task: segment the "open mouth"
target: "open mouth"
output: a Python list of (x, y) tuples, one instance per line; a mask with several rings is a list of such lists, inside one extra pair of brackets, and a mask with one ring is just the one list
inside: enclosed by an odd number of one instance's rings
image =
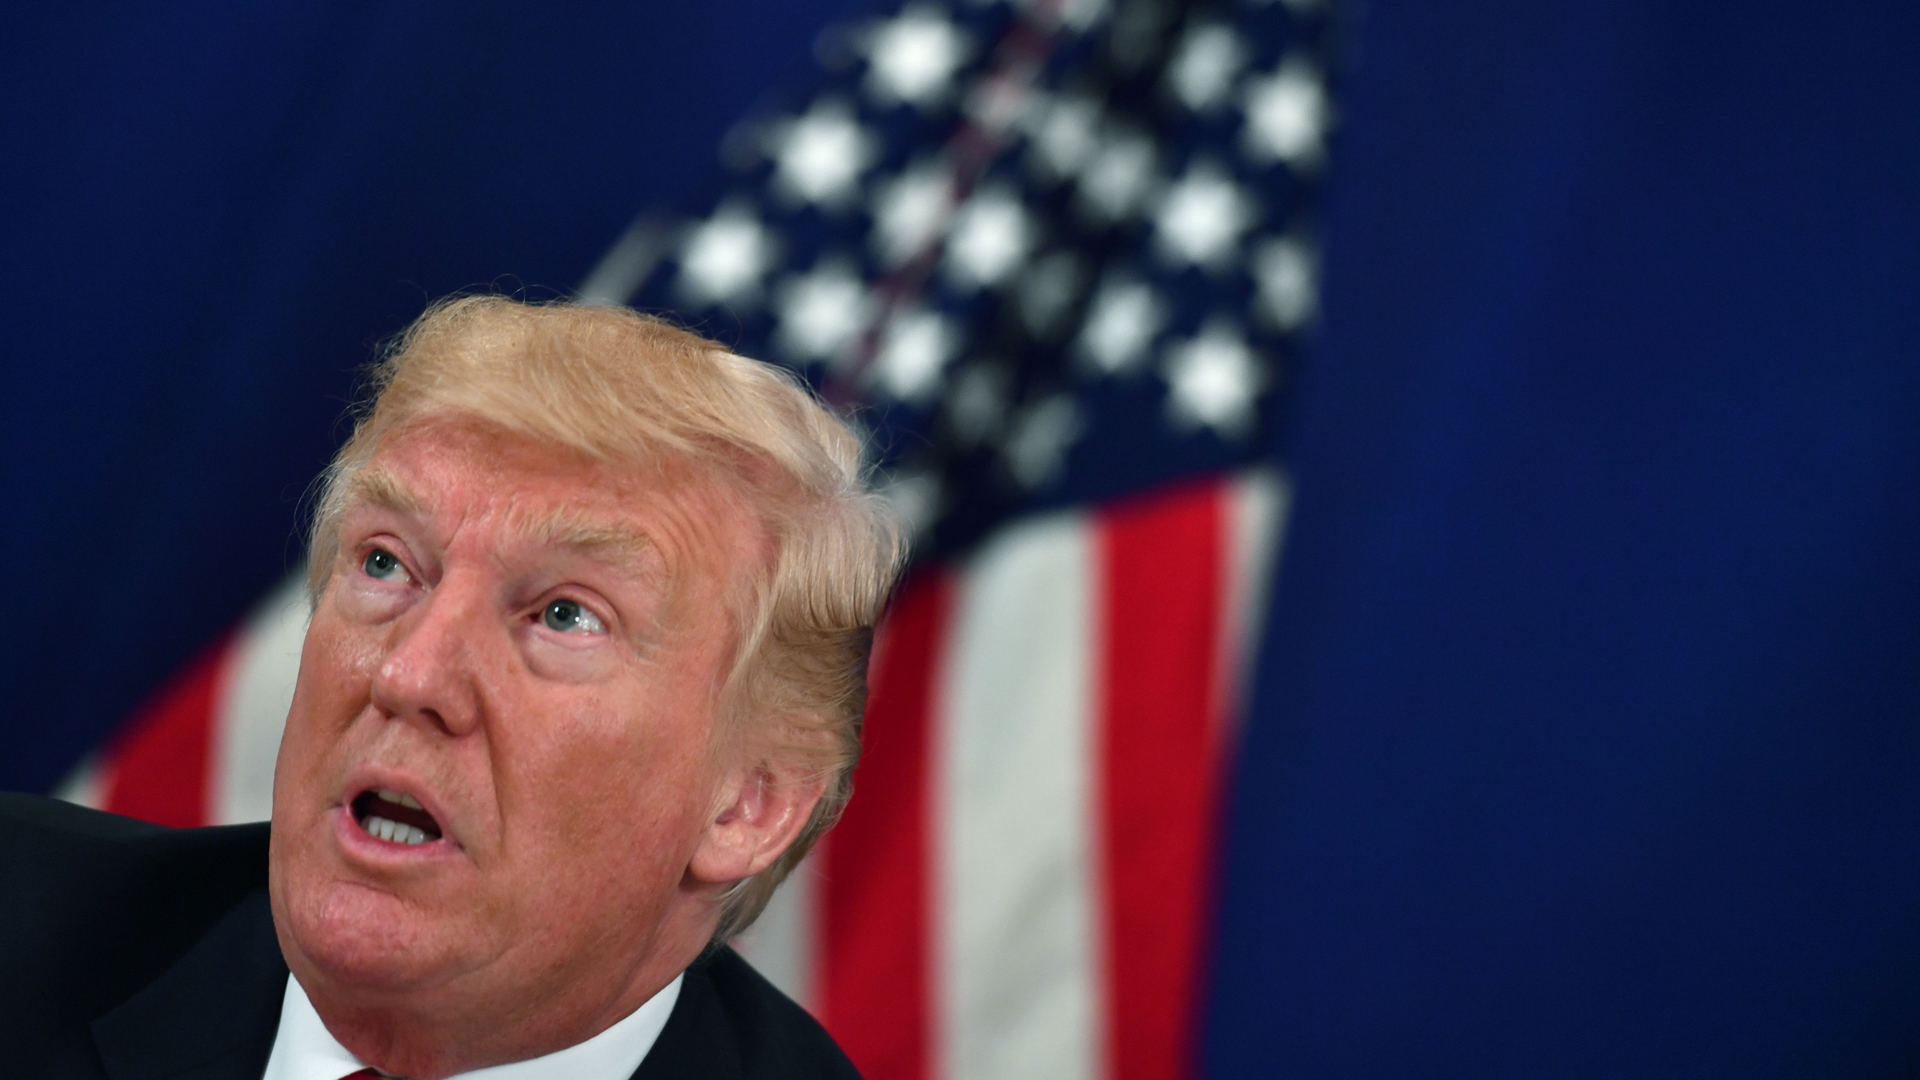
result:
[(411, 796), (383, 789), (364, 791), (351, 802), (351, 810), (356, 821), (367, 834), (384, 841), (407, 845), (423, 844), (441, 838), (442, 831), (432, 815), (424, 810), (419, 802)]

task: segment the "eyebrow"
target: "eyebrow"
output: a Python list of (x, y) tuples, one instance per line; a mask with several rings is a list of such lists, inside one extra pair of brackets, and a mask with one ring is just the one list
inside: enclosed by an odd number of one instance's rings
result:
[(371, 503), (381, 508), (414, 516), (423, 516), (426, 508), (423, 501), (397, 477), (389, 471), (378, 466), (368, 466), (349, 476), (341, 507), (347, 507), (357, 502)]
[(631, 569), (651, 577), (659, 573), (657, 562), (648, 556), (658, 552), (657, 544), (647, 534), (629, 526), (580, 517), (569, 508), (562, 507), (541, 515), (521, 526), (527, 536), (545, 546), (567, 548), (594, 560)]
[[(544, 546), (565, 548), (591, 559), (656, 577), (662, 572), (656, 561), (647, 556), (658, 551), (656, 543), (644, 532), (627, 525), (582, 516), (572, 508), (563, 506), (533, 517), (511, 512), (508, 517), (516, 531)], [(374, 465), (360, 471), (347, 482), (345, 505), (361, 502), (415, 518), (425, 518), (429, 513), (426, 501), (391, 471)]]

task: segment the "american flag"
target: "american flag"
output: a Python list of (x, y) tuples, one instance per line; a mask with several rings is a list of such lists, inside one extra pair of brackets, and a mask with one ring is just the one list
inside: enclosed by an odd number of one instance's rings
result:
[[(797, 368), (867, 431), (888, 491), (916, 528), (916, 564), (877, 639), (863, 758), (847, 816), (739, 944), (760, 968), (821, 1017), (865, 1074), (878, 1080), (1183, 1077), (1194, 1073), (1222, 777), (1288, 501), (1275, 450), (1295, 344), (1315, 314), (1316, 251), (1310, 213), (1333, 116), (1325, 79), (1333, 18), (1318, 0), (1183, 5), (1159, 0), (912, 1), (895, 11), (821, 33), (813, 78), (739, 123), (720, 147), (726, 170), (701, 203), (642, 213), (578, 290), (584, 299), (671, 313), (743, 353)], [(296, 575), (162, 689), (62, 790), (73, 800), (176, 825), (264, 820), (270, 811), (272, 768), (308, 615)]]

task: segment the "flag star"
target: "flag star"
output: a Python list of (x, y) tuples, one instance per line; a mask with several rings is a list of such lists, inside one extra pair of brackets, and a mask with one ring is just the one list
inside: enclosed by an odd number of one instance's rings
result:
[(924, 110), (947, 97), (955, 73), (970, 57), (973, 50), (969, 34), (949, 21), (940, 6), (929, 3), (910, 3), (895, 17), (881, 23), (870, 31), (865, 46), (870, 65), (864, 85), (868, 93), (885, 106), (906, 102)]
[(947, 318), (933, 310), (915, 308), (897, 314), (885, 328), (869, 377), (888, 395), (899, 400), (913, 402), (923, 401), (939, 386), (945, 366), (951, 361), (959, 343), (959, 335)]
[(1070, 32), (1083, 33), (1105, 18), (1109, 13), (1109, 0), (1067, 0), (1062, 4), (1054, 5), (1061, 25)]
[(1256, 399), (1266, 384), (1260, 360), (1235, 327), (1224, 320), (1212, 320), (1193, 338), (1169, 347), (1161, 370), (1169, 385), (1168, 412), (1174, 425), (1190, 430), (1208, 426), (1226, 438), (1242, 439), (1251, 434), (1256, 422)]
[(1250, 80), (1243, 97), (1246, 117), (1241, 146), (1249, 158), (1261, 162), (1283, 161), (1294, 168), (1307, 169), (1318, 165), (1325, 154), (1324, 138), (1331, 112), (1321, 76), (1314, 64), (1300, 57), (1289, 57), (1268, 77)]
[(1167, 305), (1150, 285), (1125, 277), (1112, 277), (1104, 282), (1092, 301), (1076, 345), (1076, 352), (1101, 373), (1109, 375), (1122, 373), (1136, 366), (1147, 353), (1168, 317)]
[(1062, 327), (1063, 320), (1084, 289), (1087, 272), (1081, 258), (1069, 249), (1055, 252), (1037, 261), (1022, 275), (1019, 287), (1012, 295), (1023, 323), (1031, 336), (1039, 339), (1052, 338)]
[(1229, 26), (1217, 23), (1200, 23), (1191, 27), (1183, 37), (1168, 67), (1168, 81), (1174, 96), (1192, 112), (1210, 111), (1224, 103), (1247, 59), (1247, 49), (1239, 34)]
[(960, 371), (943, 400), (948, 425), (958, 442), (965, 447), (972, 447), (996, 438), (1005, 425), (1011, 377), (1000, 363), (971, 363)]
[(1182, 178), (1167, 191), (1156, 212), (1156, 249), (1165, 260), (1175, 265), (1195, 265), (1217, 272), (1229, 266), (1237, 253), (1241, 235), (1257, 221), (1257, 204), (1218, 166), (1205, 160), (1193, 164)]
[(1016, 124), (1024, 121), (1034, 107), (1034, 98), (1038, 92), (1031, 85), (1026, 72), (1019, 70), (1004, 70), (994, 72), (973, 82), (967, 91), (964, 109), (968, 117), (987, 138), (997, 143)]
[(899, 266), (913, 258), (944, 234), (953, 210), (953, 179), (946, 167), (934, 161), (921, 161), (880, 185), (873, 201), (874, 226), (873, 239), (881, 260), (889, 267)]
[(1286, 331), (1294, 330), (1310, 321), (1317, 307), (1317, 258), (1309, 245), (1294, 236), (1265, 239), (1256, 249), (1251, 260), (1251, 268), (1256, 282), (1261, 313), (1277, 328)]
[(997, 286), (1023, 262), (1032, 246), (1034, 226), (1030, 215), (1015, 192), (1004, 185), (991, 185), (976, 191), (956, 214), (946, 250), (947, 272), (958, 288), (968, 289)]
[(843, 100), (829, 98), (816, 101), (803, 116), (775, 128), (770, 139), (775, 167), (773, 184), (776, 191), (793, 200), (839, 210), (853, 203), (858, 194), (859, 175), (878, 157), (877, 140), (859, 123), (851, 106)]
[(712, 216), (688, 232), (682, 246), (676, 290), (682, 300), (698, 307), (720, 303), (748, 303), (757, 298), (760, 279), (778, 258), (778, 238), (760, 222), (749, 205), (739, 201), (730, 201), (717, 208)]
[(1158, 155), (1152, 139), (1136, 132), (1122, 131), (1108, 137), (1081, 172), (1077, 194), (1079, 210), (1097, 222), (1113, 223), (1138, 212), (1156, 187)]
[(772, 342), (781, 353), (795, 360), (837, 362), (845, 357), (847, 348), (866, 327), (872, 315), (872, 301), (856, 268), (844, 258), (827, 257), (820, 260), (813, 270), (804, 275), (793, 275), (783, 280), (776, 291), (776, 314), (778, 320)]
[(1152, 59), (1163, 54), (1169, 32), (1169, 23), (1180, 5), (1152, 0), (1119, 4), (1106, 37), (1107, 53), (1120, 74), (1131, 75)]
[(1091, 99), (1077, 95), (1055, 99), (1035, 108), (1029, 121), (1029, 133), (1032, 140), (1029, 164), (1047, 180), (1058, 180), (1075, 175), (1099, 151), (1100, 105)]
[(917, 535), (924, 532), (935, 523), (943, 509), (945, 500), (943, 486), (938, 476), (932, 472), (918, 469), (900, 469), (888, 475), (879, 486), (878, 493), (896, 512), (912, 534)]
[(1039, 488), (1057, 478), (1061, 472), (1068, 452), (1084, 432), (1085, 424), (1078, 404), (1070, 394), (1054, 394), (1028, 406), (1014, 419), (1002, 450), (1006, 465), (1016, 481), (1027, 489)]

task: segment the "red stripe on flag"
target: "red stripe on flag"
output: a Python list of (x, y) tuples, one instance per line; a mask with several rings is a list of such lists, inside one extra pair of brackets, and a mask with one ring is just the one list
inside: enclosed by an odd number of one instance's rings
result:
[(1225, 514), (1223, 485), (1211, 482), (1116, 505), (1099, 515), (1104, 602), (1101, 759), (1098, 777), (1102, 832), (1099, 854), (1104, 878), (1108, 1074), (1119, 1080), (1173, 1080), (1194, 1075), (1205, 909), (1211, 892), (1211, 857), (1218, 766), (1216, 731)]
[(115, 738), (107, 753), (104, 810), (167, 826), (188, 827), (209, 824), (210, 746), (215, 700), (227, 667), (231, 638), (226, 636), (201, 652), (137, 710)]
[(855, 796), (820, 853), (825, 946), (821, 1018), (859, 1070), (871, 1080), (925, 1080), (931, 1073), (932, 992), (930, 906), (931, 812), (930, 773), (931, 725), (939, 666), (952, 602), (952, 582), (944, 572), (917, 574), (902, 586), (877, 639), (863, 730), (864, 751), (854, 777)]

